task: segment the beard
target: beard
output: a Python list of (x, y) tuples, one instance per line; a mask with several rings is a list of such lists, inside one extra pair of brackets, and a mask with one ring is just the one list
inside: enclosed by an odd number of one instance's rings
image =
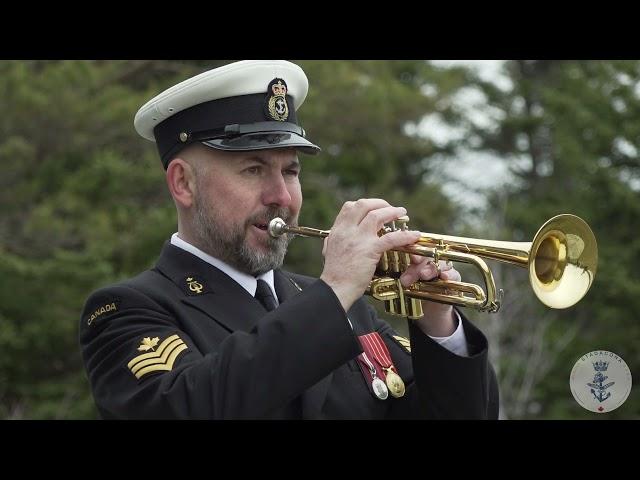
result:
[[(241, 271), (253, 276), (257, 276), (282, 266), (288, 246), (293, 236), (286, 234), (276, 238), (269, 236), (266, 242), (267, 251), (258, 250), (249, 246), (246, 240), (248, 229), (253, 228), (253, 224), (267, 224), (275, 217), (279, 217), (288, 223), (292, 218), (290, 211), (286, 208), (268, 207), (250, 217), (242, 224), (229, 225), (211, 202), (206, 202), (198, 192), (195, 198), (194, 232), (196, 237), (196, 246), (205, 252), (219, 259)], [(297, 225), (297, 215), (293, 220)]]

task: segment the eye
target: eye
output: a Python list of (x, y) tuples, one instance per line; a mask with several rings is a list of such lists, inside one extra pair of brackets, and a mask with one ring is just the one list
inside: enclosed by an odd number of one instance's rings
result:
[(257, 175), (261, 173), (262, 168), (260, 165), (257, 165), (249, 167), (244, 171), (252, 175)]
[(284, 175), (297, 177), (299, 175), (300, 171), (300, 170), (296, 168), (291, 168), (293, 169), (288, 169), (283, 172), (286, 174)]

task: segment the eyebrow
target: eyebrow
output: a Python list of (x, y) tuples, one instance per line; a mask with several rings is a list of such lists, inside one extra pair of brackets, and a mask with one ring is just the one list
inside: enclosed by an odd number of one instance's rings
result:
[[(258, 156), (252, 156), (241, 159), (242, 164), (243, 163), (256, 162), (262, 164), (260, 165), (268, 166), (269, 162), (263, 158)], [(299, 160), (296, 158), (290, 162), (284, 169), (288, 169), (294, 167), (301, 168)]]
[(301, 165), (298, 159), (294, 159), (290, 164), (288, 164), (286, 168), (288, 169), (293, 167), (301, 169)]
[(269, 163), (261, 157), (257, 156), (249, 156), (251, 157), (246, 157), (241, 159), (241, 163), (245, 163), (256, 162), (260, 163), (262, 165), (266, 165)]

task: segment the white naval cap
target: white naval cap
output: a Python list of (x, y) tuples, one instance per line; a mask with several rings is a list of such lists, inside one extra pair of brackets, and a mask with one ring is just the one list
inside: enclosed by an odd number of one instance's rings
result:
[(165, 169), (179, 151), (194, 142), (200, 142), (210, 147), (223, 150), (240, 151), (281, 148), (295, 148), (307, 153), (316, 153), (321, 149), (305, 139), (305, 132), (297, 123), (296, 112), (305, 100), (308, 90), (308, 80), (304, 72), (298, 65), (282, 60), (247, 60), (229, 64), (200, 74), (171, 87), (150, 100), (139, 109), (134, 120), (135, 129), (143, 138), (156, 142)]

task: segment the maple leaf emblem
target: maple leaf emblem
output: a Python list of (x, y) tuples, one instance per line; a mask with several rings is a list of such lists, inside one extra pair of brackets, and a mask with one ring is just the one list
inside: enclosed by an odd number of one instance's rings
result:
[(145, 337), (142, 341), (140, 346), (138, 348), (139, 351), (147, 351), (151, 348), (153, 350), (156, 345), (157, 345), (159, 341), (159, 337), (155, 337), (152, 339), (149, 337)]

